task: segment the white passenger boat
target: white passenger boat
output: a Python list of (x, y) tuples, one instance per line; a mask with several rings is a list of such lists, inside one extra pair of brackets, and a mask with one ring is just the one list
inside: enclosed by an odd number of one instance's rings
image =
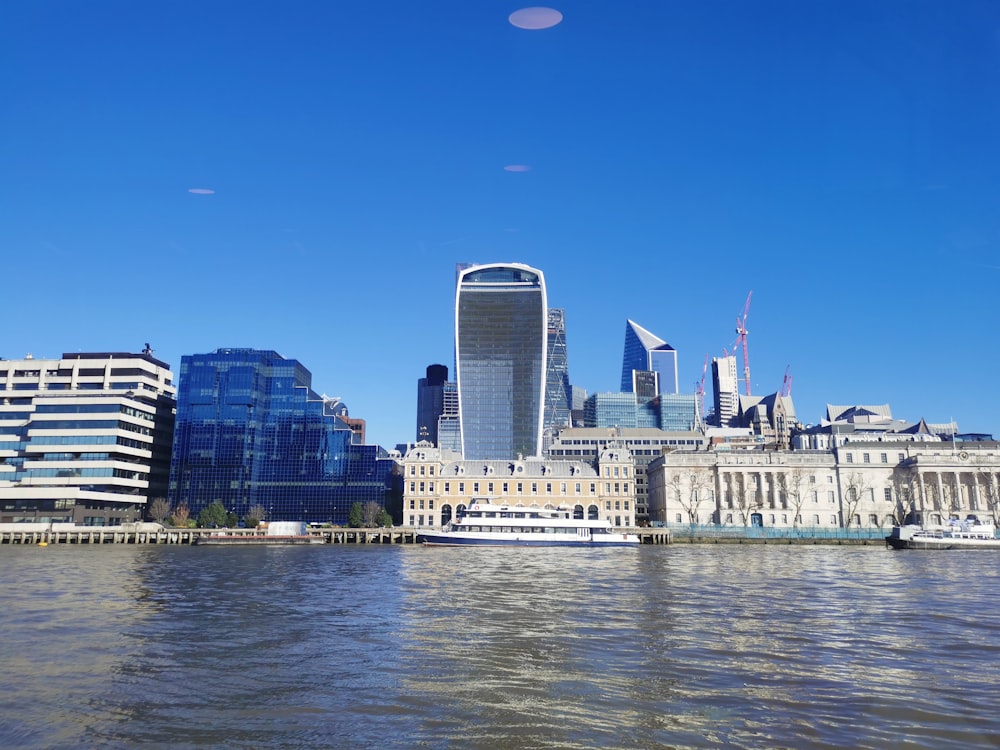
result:
[(996, 527), (991, 523), (984, 523), (974, 516), (969, 516), (965, 520), (953, 519), (948, 524), (936, 526), (906, 525), (893, 527), (892, 533), (885, 538), (887, 545), (895, 549), (931, 549), (935, 550), (958, 549), (1000, 549), (1000, 538), (996, 538)]
[(556, 508), (493, 503), (487, 502), (474, 502), (440, 531), (420, 531), (418, 541), (430, 546), (542, 546), (605, 547), (638, 545), (640, 541), (638, 535), (616, 532), (607, 520), (574, 518), (573, 509), (562, 506)]

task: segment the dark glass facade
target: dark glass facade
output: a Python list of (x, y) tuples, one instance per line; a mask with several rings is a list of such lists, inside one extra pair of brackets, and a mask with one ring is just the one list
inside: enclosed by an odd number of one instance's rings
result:
[(168, 497), (173, 507), (186, 502), (193, 515), (216, 500), (241, 517), (256, 504), (266, 509), (268, 519), (346, 524), (352, 503), (372, 501), (398, 514), (395, 463), (380, 446), (353, 444), (351, 427), (337, 415), (345, 412), (342, 402), (322, 398), (311, 390), (311, 373), (296, 360), (286, 360), (275, 352), (250, 349), (219, 349), (215, 353), (183, 356), (181, 365)]
[(519, 264), (499, 264), (467, 267), (460, 270), (456, 298), (456, 362), (463, 454), (466, 460), (501, 459), (540, 455), (541, 447), (547, 352), (547, 306), (544, 279), (541, 271)]

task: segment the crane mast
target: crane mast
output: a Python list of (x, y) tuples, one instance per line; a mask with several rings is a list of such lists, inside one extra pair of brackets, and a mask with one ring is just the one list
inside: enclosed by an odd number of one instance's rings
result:
[(736, 324), (737, 342), (742, 349), (744, 366), (743, 371), (746, 395), (751, 396), (750, 370), (747, 343), (747, 334), (746, 321), (748, 316), (752, 294), (752, 290), (748, 293), (742, 317), (737, 317)]

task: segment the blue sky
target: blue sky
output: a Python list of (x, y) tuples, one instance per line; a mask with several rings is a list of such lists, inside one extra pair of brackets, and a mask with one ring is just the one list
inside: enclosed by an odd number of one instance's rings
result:
[(352, 416), (367, 419), (369, 441), (388, 446), (414, 438), (416, 383), (431, 362), (452, 365), (455, 263), (518, 261), (545, 271), (551, 307), (565, 307), (571, 381), (591, 392), (617, 390), (626, 320), (631, 318), (679, 349), (681, 389), (693, 392), (706, 355), (718, 356), (735, 341), (735, 321), (753, 289), (748, 325), (752, 391), (775, 392), (789, 366), (798, 416), (808, 424), (823, 418), (826, 404), (890, 403), (896, 417), (942, 422), (955, 418), (962, 430), (1000, 433), (995, 299), (1000, 275), (1000, 6), (993, 2), (651, 0), (559, 3), (562, 23), (544, 30), (523, 30), (507, 21), (522, 5), (489, 0), (432, 2), (127, 2), (38, 0), (0, 6), (0, 221), (5, 317), (0, 356), (11, 358), (76, 351), (139, 350), (147, 340), (176, 371), (182, 355), (235, 345), (275, 350), (311, 369), (315, 390), (344, 398)]

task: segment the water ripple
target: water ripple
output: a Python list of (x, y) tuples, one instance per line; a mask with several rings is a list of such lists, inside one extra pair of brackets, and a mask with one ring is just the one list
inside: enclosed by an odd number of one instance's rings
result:
[(192, 548), (188, 547), (12, 548), (0, 550), (0, 621), (5, 635), (0, 696), (0, 746), (24, 748), (97, 747), (400, 748), (959, 748), (992, 747), (1000, 733), (1000, 606), (995, 595), (1000, 574), (989, 556), (897, 553), (875, 548), (684, 545), (623, 550), (428, 549), (413, 547)]

